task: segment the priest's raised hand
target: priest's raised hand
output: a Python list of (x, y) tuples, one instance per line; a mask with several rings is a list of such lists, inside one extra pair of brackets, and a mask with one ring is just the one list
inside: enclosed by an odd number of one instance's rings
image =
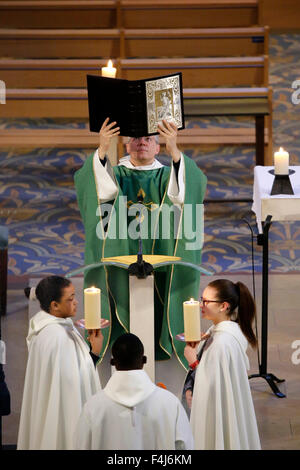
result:
[(177, 127), (173, 122), (169, 122), (165, 120), (161, 120), (163, 121), (158, 124), (158, 129), (157, 129), (161, 137), (164, 139), (166, 147), (167, 152), (171, 155), (172, 158), (175, 163), (179, 161), (181, 156), (181, 153), (177, 146), (177, 134), (178, 132)]
[(98, 154), (100, 159), (104, 159), (104, 158), (108, 151), (110, 144), (111, 138), (120, 134), (120, 128), (117, 126), (116, 128), (116, 121), (113, 121), (109, 123), (109, 117), (107, 117), (103, 123), (100, 130), (99, 135), (99, 143)]

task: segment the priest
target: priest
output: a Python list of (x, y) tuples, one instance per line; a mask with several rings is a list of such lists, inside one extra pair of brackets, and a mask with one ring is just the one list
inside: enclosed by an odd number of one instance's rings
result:
[(143, 366), (146, 361), (143, 345), (139, 338), (132, 334), (124, 334), (119, 337), (112, 346), (112, 358), (111, 363), (116, 369), (105, 388), (89, 399), (83, 409), (78, 422), (75, 434), (75, 448), (81, 450), (188, 450), (193, 449), (193, 440), (191, 428), (185, 411), (177, 397), (170, 392), (155, 385), (144, 371)]
[[(112, 167), (107, 157), (111, 138), (120, 134), (117, 122), (110, 122), (108, 117), (103, 123), (100, 132), (99, 148), (87, 159), (82, 168), (75, 173), (75, 183), (78, 202), (85, 229), (86, 240), (85, 251), (85, 265), (100, 262), (102, 258), (138, 254), (138, 239), (141, 234), (144, 254), (177, 256), (188, 262), (200, 265), (203, 240), (203, 200), (206, 188), (206, 177), (193, 161), (181, 152), (177, 146), (177, 126), (164, 120), (158, 126), (158, 132), (165, 143), (167, 152), (171, 157), (171, 166), (164, 166), (155, 158), (160, 149), (156, 136), (131, 137), (126, 146), (128, 155), (121, 160), (118, 166)], [(180, 266), (159, 268), (155, 273), (155, 360), (169, 359), (174, 351), (182, 366), (187, 368), (187, 362), (184, 356), (184, 344), (174, 339), (176, 335), (183, 332), (183, 323), (182, 302), (189, 298), (198, 296), (200, 276), (190, 269)], [(109, 344), (121, 334), (129, 331), (129, 283), (127, 271), (116, 267), (91, 269), (85, 276), (85, 286), (95, 285), (102, 289), (102, 316), (110, 321), (111, 327), (104, 332), (103, 356)]]

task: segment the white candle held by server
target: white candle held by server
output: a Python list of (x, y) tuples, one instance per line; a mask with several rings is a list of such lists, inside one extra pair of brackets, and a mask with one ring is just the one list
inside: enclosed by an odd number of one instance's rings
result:
[(185, 341), (188, 342), (200, 341), (201, 337), (200, 311), (200, 307), (199, 302), (193, 299), (191, 299), (183, 303), (184, 317), (184, 325)]
[(101, 291), (99, 288), (92, 287), (84, 289), (84, 307), (85, 325), (85, 329), (89, 330), (90, 329), (100, 329), (101, 319)]

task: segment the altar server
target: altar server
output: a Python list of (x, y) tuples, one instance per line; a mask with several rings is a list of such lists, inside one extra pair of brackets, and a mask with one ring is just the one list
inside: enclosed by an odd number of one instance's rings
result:
[(143, 370), (143, 365), (146, 361), (143, 345), (137, 336), (129, 333), (121, 336), (113, 343), (111, 363), (117, 368), (104, 389), (88, 400), (84, 407), (79, 420), (75, 437), (75, 449), (88, 450), (158, 450), (193, 449), (193, 440), (191, 430), (187, 416), (179, 400), (170, 392), (155, 385)]
[(17, 448), (23, 450), (63, 450), (72, 449), (74, 429), (84, 403), (100, 389), (99, 377), (94, 364), (99, 357), (102, 346), (103, 337), (99, 329), (90, 331), (91, 355), (87, 344), (75, 328), (71, 318), (75, 316), (77, 305), (74, 286), (68, 279), (57, 276), (51, 276), (40, 281), (36, 289), (36, 296), (40, 303), (41, 311), (34, 315), (30, 321), (27, 343), (29, 352), (25, 380), (21, 413)]
[(247, 372), (249, 368), (249, 362), (246, 351), (249, 342), (251, 346), (256, 347), (257, 341), (251, 325), (255, 316), (255, 303), (247, 287), (241, 282), (234, 283), (228, 280), (220, 279), (212, 282), (204, 289), (201, 308), (203, 317), (212, 321), (214, 325), (205, 333), (206, 342), (199, 348), (194, 344), (188, 344), (185, 349), (185, 355), (192, 369), (196, 368), (195, 383), (189, 388), (185, 383), (185, 390), (187, 401), (191, 401), (189, 396), (192, 391), (191, 422), (196, 449), (203, 450), (255, 450), (260, 449), (260, 442), (255, 414)]

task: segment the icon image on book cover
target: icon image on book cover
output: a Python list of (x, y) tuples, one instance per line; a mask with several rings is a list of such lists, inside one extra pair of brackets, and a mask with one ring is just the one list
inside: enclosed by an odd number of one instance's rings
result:
[(171, 75), (145, 81), (146, 91), (147, 115), (148, 134), (153, 134), (157, 133), (157, 126), (163, 119), (170, 122), (171, 121), (180, 129), (184, 128), (182, 90), (181, 73)]
[(157, 121), (168, 120), (173, 119), (174, 115), (173, 95), (172, 90), (173, 89), (163, 89), (165, 90), (160, 90), (155, 92), (155, 101), (156, 107)]

